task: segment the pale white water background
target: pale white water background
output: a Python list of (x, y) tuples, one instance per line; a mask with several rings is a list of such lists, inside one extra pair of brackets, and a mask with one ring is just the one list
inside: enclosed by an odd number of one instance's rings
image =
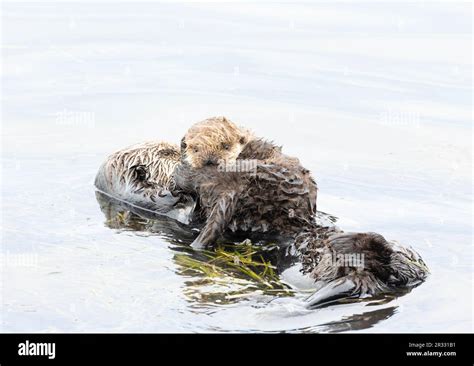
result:
[[(291, 331), (472, 332), (472, 61), (471, 8), (462, 4), (264, 4), (64, 4), (2, 4), (2, 207), (1, 332), (142, 332)], [(231, 305), (197, 304), (186, 296), (187, 278), (176, 273), (175, 253), (166, 240), (150, 233), (112, 230), (104, 225), (105, 219), (94, 197), (93, 176), (108, 153), (136, 142), (153, 139), (178, 142), (191, 123), (213, 115), (224, 115), (283, 145), (286, 153), (297, 156), (316, 176), (320, 189), (318, 208), (340, 217), (339, 224), (345, 231), (375, 231), (416, 248), (433, 272), (428, 281), (407, 295), (384, 305), (351, 304), (310, 311), (303, 309), (304, 294), (289, 299), (250, 295)]]

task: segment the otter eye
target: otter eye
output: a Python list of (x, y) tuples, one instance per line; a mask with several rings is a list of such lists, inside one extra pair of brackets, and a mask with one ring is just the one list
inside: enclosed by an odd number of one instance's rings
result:
[(231, 149), (230, 148), (230, 145), (227, 143), (222, 143), (222, 149), (227, 150)]
[(137, 165), (133, 166), (129, 169), (133, 170), (135, 177), (135, 179), (141, 182), (147, 181), (149, 177), (149, 173), (146, 166), (142, 165)]

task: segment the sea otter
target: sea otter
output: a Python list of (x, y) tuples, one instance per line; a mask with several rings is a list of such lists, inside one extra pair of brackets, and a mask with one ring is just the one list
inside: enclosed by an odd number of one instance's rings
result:
[[(317, 186), (309, 171), (301, 166), (298, 159), (282, 154), (280, 147), (256, 137), (248, 131), (236, 125), (226, 117), (213, 117), (194, 124), (186, 133), (181, 142), (181, 165), (177, 165), (173, 175), (180, 190), (194, 194), (197, 198), (199, 208), (195, 213), (205, 220), (206, 224), (193, 244), (194, 247), (203, 247), (214, 242), (227, 227), (233, 231), (247, 231), (264, 233), (273, 232), (282, 235), (294, 232), (296, 227), (301, 227), (301, 221), (313, 220), (316, 210)], [(274, 185), (265, 190), (260, 189), (260, 183), (270, 185), (271, 181)], [(283, 196), (286, 198), (275, 204), (274, 199)]]
[(276, 233), (286, 236), (292, 236), (314, 220), (316, 212), (317, 186), (309, 171), (300, 165), (298, 159), (289, 157), (281, 153), (281, 149), (273, 144), (262, 139), (255, 138), (247, 142), (235, 162), (250, 169), (226, 169), (231, 166), (228, 161), (224, 167), (203, 165), (199, 168), (194, 168), (185, 162), (176, 167), (174, 174), (176, 185), (180, 190), (195, 195), (198, 200), (197, 219), (202, 218), (206, 223), (193, 244), (194, 247), (204, 247), (215, 242), (226, 229), (236, 232)]

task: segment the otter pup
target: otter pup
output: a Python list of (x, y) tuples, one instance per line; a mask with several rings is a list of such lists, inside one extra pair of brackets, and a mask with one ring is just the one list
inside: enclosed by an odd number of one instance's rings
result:
[(114, 198), (151, 211), (168, 216), (184, 223), (189, 223), (190, 214), (194, 207), (194, 201), (192, 197), (176, 189), (173, 173), (180, 160), (181, 155), (177, 146), (163, 142), (147, 142), (134, 145), (111, 154), (101, 166), (95, 178), (95, 185), (98, 190)]
[(236, 162), (249, 162), (244, 166), (252, 168), (247, 170), (229, 171), (213, 166), (206, 166), (196, 169), (185, 162), (177, 167), (174, 175), (177, 186), (183, 191), (193, 193), (197, 198), (198, 206), (196, 219), (205, 221), (204, 227), (192, 245), (196, 247), (203, 247), (213, 243), (227, 228), (234, 232), (277, 233), (284, 236), (291, 236), (313, 221), (316, 210), (317, 186), (309, 171), (300, 165), (298, 159), (289, 157), (281, 153), (281, 149), (273, 144), (261, 139), (252, 139), (245, 144)]
[[(235, 231), (247, 231), (265, 233), (277, 233), (283, 235), (294, 232), (296, 227), (301, 227), (301, 221), (313, 220), (316, 210), (317, 186), (309, 171), (301, 166), (298, 159), (284, 155), (280, 147), (256, 137), (248, 131), (237, 126), (225, 117), (213, 117), (197, 123), (188, 130), (181, 142), (181, 165), (176, 167), (174, 175), (178, 187), (183, 191), (194, 194), (198, 202), (199, 209), (195, 218), (206, 222), (199, 235), (193, 243), (193, 247), (203, 247), (214, 242), (227, 227)], [(276, 202), (277, 197), (285, 197)], [(267, 187), (261, 189), (262, 184)]]

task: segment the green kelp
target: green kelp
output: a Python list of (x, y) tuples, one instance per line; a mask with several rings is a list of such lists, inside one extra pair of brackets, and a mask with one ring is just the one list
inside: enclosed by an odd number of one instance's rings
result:
[(294, 293), (289, 286), (280, 280), (276, 268), (267, 257), (274, 250), (279, 250), (273, 245), (257, 246), (248, 241), (239, 244), (221, 244), (213, 250), (207, 250), (185, 254), (176, 254), (174, 258), (179, 267), (179, 274), (187, 276), (195, 276), (192, 280), (187, 282), (186, 295), (194, 300), (207, 303), (211, 302), (220, 304), (225, 303), (231, 303), (252, 295), (292, 296)]

